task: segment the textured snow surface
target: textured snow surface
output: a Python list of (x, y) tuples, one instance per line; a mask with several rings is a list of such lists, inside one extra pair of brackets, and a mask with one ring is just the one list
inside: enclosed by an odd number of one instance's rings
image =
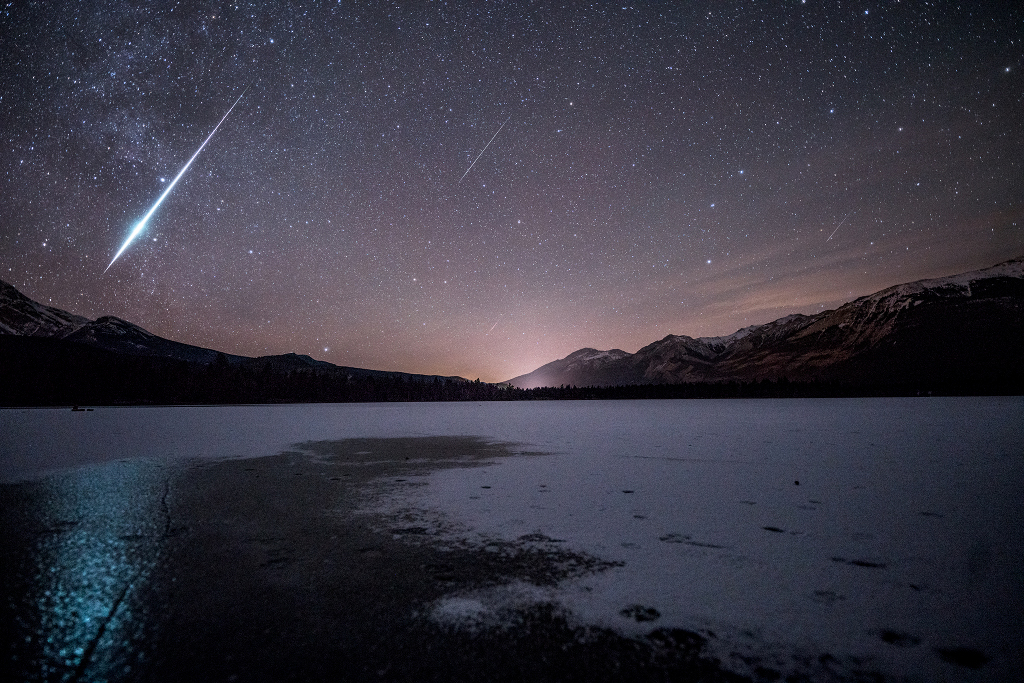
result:
[(434, 619), (467, 628), (496, 625), (516, 605), (555, 601), (579, 623), (610, 627), (628, 634), (673, 626), (703, 632), (726, 664), (749, 673), (753, 664), (821, 679), (867, 670), (910, 680), (1023, 680), (1020, 615), (1024, 613), (1024, 401), (1020, 398), (881, 399), (393, 404), (167, 408), (99, 408), (89, 414), (60, 410), (0, 410), (0, 478), (11, 480), (95, 462), (125, 458), (238, 457), (274, 454), (307, 440), (468, 434), (515, 444), (524, 452), (551, 454), (510, 457), (481, 467), (440, 471), (376, 490), (365, 506), (434, 530), (428, 541), (486, 545), (489, 540), (524, 540), (587, 553), (624, 565), (545, 588), (517, 584), (446, 597), (431, 608)]
[[(493, 433), (501, 438), (528, 441), (527, 448), (551, 451), (553, 456), (509, 459), (489, 467), (443, 471), (415, 480), (376, 502), (376, 510), (424, 511), (415, 523), (462, 542), (547, 538), (625, 566), (564, 583), (545, 599), (562, 604), (581, 622), (638, 634), (662, 626), (714, 632), (720, 656), (741, 671), (752, 672), (736, 655), (740, 653), (763, 666), (818, 678), (869, 670), (913, 680), (1015, 680), (1022, 668), (1018, 620), (1024, 612), (1024, 505), (1024, 403), (1019, 398), (774, 401), (563, 403), (524, 407), (515, 426)], [(455, 605), (473, 606), (461, 615), (469, 625), (503, 610), (510, 595), (492, 590), (460, 596), (437, 617), (451, 622)], [(980, 652), (990, 661), (977, 670), (944, 662), (935, 650)], [(654, 620), (636, 620), (636, 606), (653, 609)], [(839, 660), (821, 666), (823, 652)]]

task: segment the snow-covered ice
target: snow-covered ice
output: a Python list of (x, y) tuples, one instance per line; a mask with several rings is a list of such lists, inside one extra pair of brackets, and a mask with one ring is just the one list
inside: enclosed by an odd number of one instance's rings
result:
[[(582, 622), (637, 634), (658, 627), (679, 627), (716, 634), (722, 658), (744, 671), (743, 654), (762, 666), (820, 677), (831, 672), (879, 671), (889, 676), (928, 680), (1013, 680), (1021, 665), (1020, 615), (1024, 614), (1024, 504), (1024, 402), (1016, 398), (953, 398), (760, 401), (685, 401), (534, 404), (507, 407), (506, 422), (488, 433), (553, 455), (507, 459), (491, 467), (441, 470), (376, 499), (375, 510), (420, 511), (420, 521), (463, 541), (513, 540), (535, 535), (564, 541), (565, 549), (584, 551), (623, 566), (563, 583), (552, 597)], [(490, 590), (459, 598), (484, 606), (508, 600)], [(961, 666), (979, 653), (991, 660), (977, 671)], [(630, 605), (654, 609), (640, 621)], [(824, 652), (838, 660), (819, 661)]]
[(54, 470), (125, 458), (229, 458), (276, 454), (304, 441), (372, 437), (467, 435), (513, 444), (528, 456), (506, 458), (486, 466), (441, 470), (368, 493), (366, 508), (387, 514), (418, 515), (420, 524), (437, 530), (431, 541), (486, 545), (488, 540), (557, 542), (560, 549), (583, 552), (622, 565), (567, 581), (554, 588), (514, 585), (448, 596), (433, 607), (436, 620), (469, 627), (489, 626), (513, 604), (556, 602), (578, 622), (636, 634), (676, 626), (705, 633), (727, 665), (748, 673), (754, 665), (821, 678), (867, 670), (914, 680), (1017, 680), (1022, 672), (1021, 616), (1024, 612), (1024, 399), (978, 398), (391, 404), (167, 408), (100, 408), (90, 414), (53, 410), (0, 410), (0, 478), (11, 481)]

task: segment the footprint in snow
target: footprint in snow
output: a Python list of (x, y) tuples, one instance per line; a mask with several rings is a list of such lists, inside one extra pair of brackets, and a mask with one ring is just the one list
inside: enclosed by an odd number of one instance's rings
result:
[(661, 615), (655, 608), (636, 604), (627, 607), (620, 611), (621, 615), (628, 618), (632, 618), (638, 622), (650, 622), (658, 619)]
[(887, 565), (884, 563), (873, 562), (865, 560), (856, 559), (850, 560), (840, 557), (832, 557), (831, 560), (835, 562), (848, 564), (854, 566), (869, 568), (885, 569)]
[(907, 633), (886, 629), (879, 632), (879, 636), (885, 643), (899, 647), (913, 647), (919, 645), (921, 641), (919, 637)]
[(967, 668), (978, 669), (988, 662), (989, 658), (982, 652), (973, 648), (965, 647), (939, 647), (934, 649), (941, 659), (949, 663)]

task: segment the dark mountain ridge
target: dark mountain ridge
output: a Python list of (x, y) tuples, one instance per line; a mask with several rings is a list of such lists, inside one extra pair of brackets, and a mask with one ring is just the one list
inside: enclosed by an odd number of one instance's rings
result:
[(750, 326), (723, 337), (694, 338), (671, 334), (631, 354), (617, 349), (606, 352), (585, 348), (507, 382), (522, 389), (545, 386), (604, 386), (725, 382), (793, 381), (871, 385), (969, 381), (975, 384), (989, 380), (1005, 384), (1007, 378), (1024, 377), (1024, 258), (1017, 258), (982, 270), (897, 285), (857, 299), (835, 309), (812, 315), (793, 314), (765, 324)]
[(935, 392), (947, 394), (1024, 394), (1024, 259), (1018, 258), (983, 270), (898, 285), (814, 315), (795, 314), (719, 337), (667, 336), (633, 353), (585, 348), (507, 383), (494, 385), (462, 379), (338, 366), (295, 353), (254, 358), (232, 355), (159, 337), (132, 323), (108, 315), (93, 321), (28, 299), (11, 286), (0, 281), (0, 405), (142, 404), (581, 399), (594, 398), (690, 398), (905, 395)]
[(54, 307), (47, 306), (36, 302), (25, 296), (10, 284), (0, 280), (0, 334), (27, 336), (61, 338), (90, 322), (87, 318), (75, 315)]
[(339, 366), (294, 353), (257, 357), (234, 355), (163, 338), (127, 321), (110, 315), (93, 320), (33, 301), (8, 284), (0, 280), (0, 405), (44, 405), (78, 403), (274, 402), (316, 400), (378, 400), (381, 395), (399, 397), (417, 394), (400, 384), (470, 384), (467, 379)]

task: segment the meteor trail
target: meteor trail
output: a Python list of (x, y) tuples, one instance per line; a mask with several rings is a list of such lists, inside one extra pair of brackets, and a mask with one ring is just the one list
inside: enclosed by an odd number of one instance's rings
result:
[(826, 239), (826, 242), (830, 241), (832, 237), (838, 230), (847, 219), (853, 212), (848, 213), (835, 229), (831, 235)]
[(465, 172), (458, 182), (462, 181), (489, 146), (493, 141), (504, 126), (510, 120), (511, 116), (504, 121), (499, 128), (489, 141), (470, 165)]
[(207, 144), (233, 109), (244, 96), (248, 89), (247, 87), (200, 146), (161, 195), (152, 207), (134, 227), (127, 238), (104, 271), (106, 272), (139, 234), (143, 231), (148, 221), (185, 173)]

